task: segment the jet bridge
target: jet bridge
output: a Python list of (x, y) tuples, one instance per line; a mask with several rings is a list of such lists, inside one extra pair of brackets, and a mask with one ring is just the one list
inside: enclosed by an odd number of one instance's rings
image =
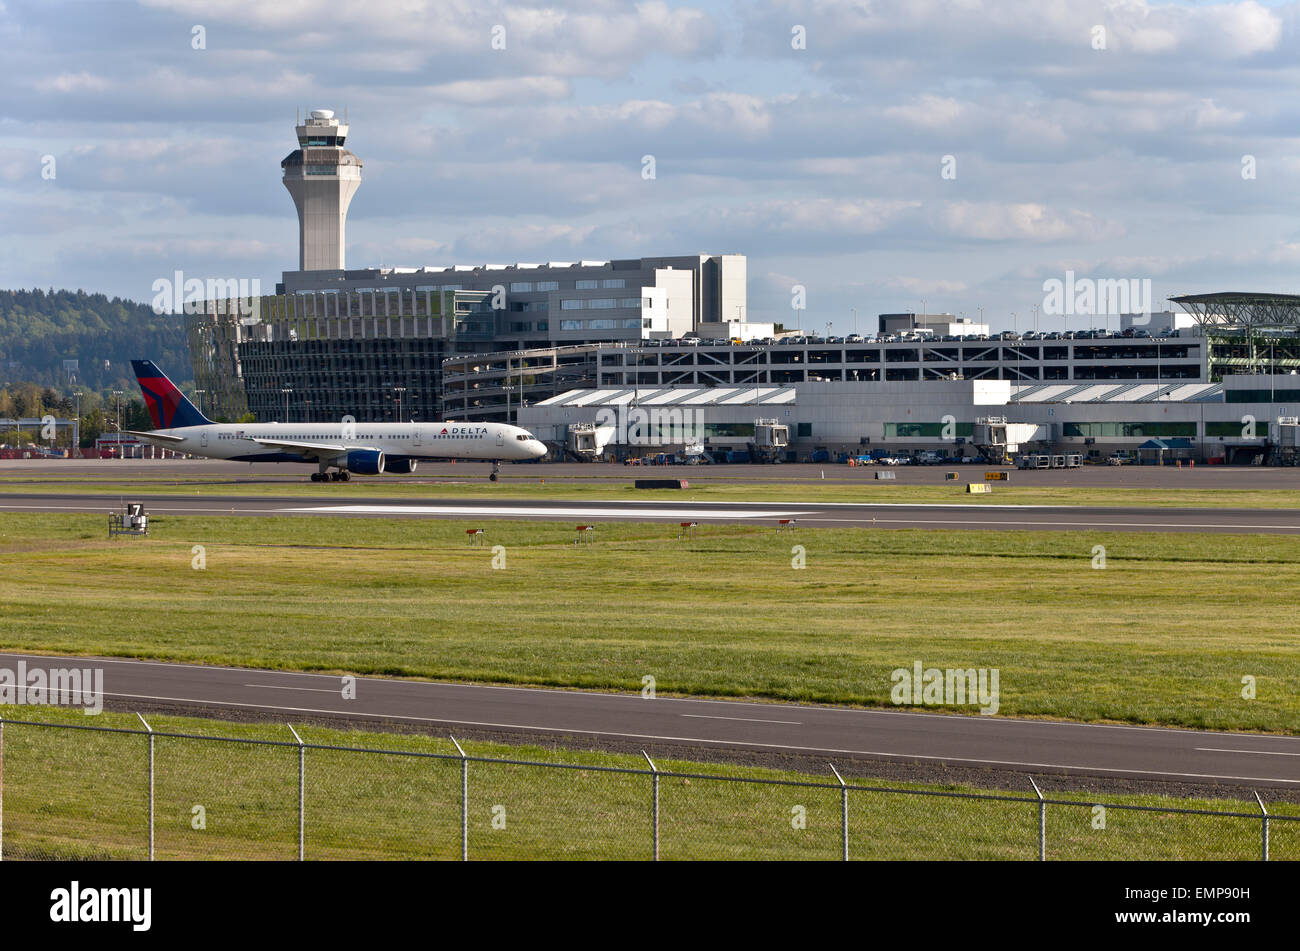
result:
[(1009, 422), (1006, 417), (978, 417), (973, 428), (972, 442), (991, 464), (1004, 464), (1010, 455), (1018, 453), (1023, 445), (1034, 443), (1046, 444), (1051, 442), (1050, 425), (1042, 424)]
[(604, 449), (616, 432), (614, 426), (601, 426), (593, 422), (570, 423), (567, 429), (565, 447), (566, 453), (578, 461), (593, 462), (600, 458)]

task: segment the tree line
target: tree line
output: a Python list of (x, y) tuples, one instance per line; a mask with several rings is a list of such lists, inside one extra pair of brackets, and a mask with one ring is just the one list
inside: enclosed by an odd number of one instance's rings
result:
[[(30, 382), (64, 391), (74, 383), (87, 390), (107, 391), (135, 385), (129, 360), (151, 358), (181, 385), (192, 375), (183, 316), (155, 313), (150, 306), (115, 297), (70, 290), (0, 290), (0, 386)], [(76, 361), (75, 372), (65, 368), (65, 361)]]
[[(139, 392), (130, 364), (131, 359), (150, 358), (164, 368), (182, 388), (192, 388), (191, 367), (182, 317), (156, 313), (147, 305), (82, 290), (0, 290), (0, 420), (19, 418), (38, 419), (48, 414), (64, 420), (81, 411), (80, 445), (89, 448), (100, 434), (114, 431), (120, 413), (122, 429), (145, 430), (154, 428)], [(18, 432), (10, 425), (0, 422), (0, 444), (24, 447), (28, 442), (41, 443), (38, 426)], [(61, 434), (55, 445), (67, 446), (68, 436)]]

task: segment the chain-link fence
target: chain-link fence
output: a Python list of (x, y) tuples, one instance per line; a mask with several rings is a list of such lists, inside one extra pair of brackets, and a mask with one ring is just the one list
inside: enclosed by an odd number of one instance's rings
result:
[(1031, 778), (1032, 794), (1001, 794), (851, 785), (831, 765), (828, 781), (662, 771), (646, 755), (644, 768), (470, 756), (453, 738), (456, 753), (309, 743), (289, 726), (290, 740), (155, 732), (143, 718), (138, 729), (0, 719), (0, 859), (816, 859), (1171, 859), (1300, 859), (1300, 811), (1274, 815), (1257, 795), (1257, 808), (1236, 811), (1046, 798)]

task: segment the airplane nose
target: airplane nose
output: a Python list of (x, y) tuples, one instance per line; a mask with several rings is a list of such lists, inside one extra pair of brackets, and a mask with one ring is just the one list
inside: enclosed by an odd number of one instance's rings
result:
[(537, 440), (533, 440), (528, 444), (535, 458), (540, 458), (546, 455), (548, 451), (545, 445)]

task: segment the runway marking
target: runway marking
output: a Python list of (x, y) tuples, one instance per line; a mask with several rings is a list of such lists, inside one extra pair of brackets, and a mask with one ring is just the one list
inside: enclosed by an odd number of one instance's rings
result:
[[(1246, 533), (1258, 531), (1300, 533), (1300, 524), (1259, 524), (1246, 521), (1229, 523), (1102, 521), (955, 518), (945, 519), (898, 518), (875, 517), (869, 512), (880, 503), (866, 504), (864, 514), (855, 518), (838, 518), (822, 516), (815, 511), (769, 510), (764, 511), (690, 508), (691, 503), (673, 503), (686, 508), (676, 510), (660, 509), (525, 508), (521, 507), (339, 505), (281, 508), (244, 508), (240, 506), (150, 505), (155, 514), (188, 514), (213, 513), (263, 516), (273, 514), (364, 515), (413, 515), (467, 517), (502, 517), (618, 519), (651, 518), (675, 519), (684, 517), (720, 520), (744, 520), (780, 517), (799, 517), (809, 524), (840, 524), (864, 526), (868, 524), (910, 526), (942, 525), (963, 528), (1095, 528), (1182, 530), (1212, 530)], [(113, 507), (93, 503), (66, 505), (20, 505), (0, 503), (0, 511), (60, 511), (89, 512), (112, 511)], [(971, 510), (977, 507), (955, 504), (929, 506)], [(859, 503), (817, 503), (817, 505), (853, 505)], [(887, 503), (902, 508), (917, 506), (901, 503)], [(1002, 510), (1033, 507), (1008, 506)]]
[[(83, 512), (118, 511), (121, 506), (102, 507), (88, 503), (84, 505), (59, 506), (51, 505), (45, 505), (35, 506), (0, 504), (0, 510), (70, 511)], [(228, 513), (235, 511), (235, 507), (210, 507), (186, 506), (182, 508), (172, 507), (156, 507), (150, 502), (150, 514), (166, 513), (177, 514), (190, 514), (198, 512)], [(260, 513), (273, 510), (248, 509), (243, 511), (254, 513)]]
[[(1300, 523), (1285, 525), (1263, 525), (1246, 522), (1222, 524), (1216, 523), (1169, 522), (1148, 523), (1144, 522), (1119, 522), (1038, 520), (920, 519), (873, 518), (872, 522), (907, 525), (918, 525), (933, 524), (971, 526), (977, 525), (1010, 526), (1022, 525), (1044, 527), (1066, 526), (1095, 528), (1104, 527), (1143, 528), (1232, 529), (1243, 531), (1266, 530), (1300, 531)], [(805, 522), (828, 522), (852, 524), (864, 524), (867, 515), (855, 519), (825, 518), (813, 514), (805, 514)]]
[(770, 719), (719, 716), (713, 715), (686, 714), (679, 715), (686, 718), (693, 718), (749, 722), (800, 725), (802, 721), (794, 721)]
[(626, 518), (643, 517), (666, 518), (690, 517), (697, 518), (742, 518), (746, 519), (800, 516), (809, 514), (801, 511), (768, 510), (756, 511), (686, 508), (674, 509), (631, 508), (615, 509), (574, 507), (564, 508), (522, 506), (445, 506), (411, 505), (394, 506), (380, 505), (332, 505), (328, 506), (285, 508), (276, 511), (297, 513), (408, 514), (450, 515), (471, 517), (520, 516), (559, 518)]
[(1300, 785), (1300, 779), (1175, 772), (1165, 771), (1000, 760), (779, 744), (746, 741), (595, 730), (577, 727), (557, 727), (364, 712), (339, 709), (304, 708), (255, 704), (211, 699), (206, 700), (148, 695), (106, 693), (105, 696), (128, 699), (238, 707), (265, 710), (345, 716), (362, 716), (382, 719), (542, 732), (569, 733), (682, 743), (692, 743), (788, 750), (800, 752), (830, 753), (983, 765), (994, 765), (1041, 769), (1075, 770), (1094, 773), (1117, 773), (1137, 775), (1258, 782)]
[(1259, 755), (1269, 755), (1300, 756), (1300, 752), (1274, 751), (1269, 751), (1227, 748), (1201, 748), (1197, 747), (1197, 751), (1225, 752), (1232, 753), (1241, 753)]
[(242, 686), (257, 688), (286, 690), (320, 692), (335, 694), (341, 694), (340, 689), (297, 687), (269, 684), (245, 684)]

